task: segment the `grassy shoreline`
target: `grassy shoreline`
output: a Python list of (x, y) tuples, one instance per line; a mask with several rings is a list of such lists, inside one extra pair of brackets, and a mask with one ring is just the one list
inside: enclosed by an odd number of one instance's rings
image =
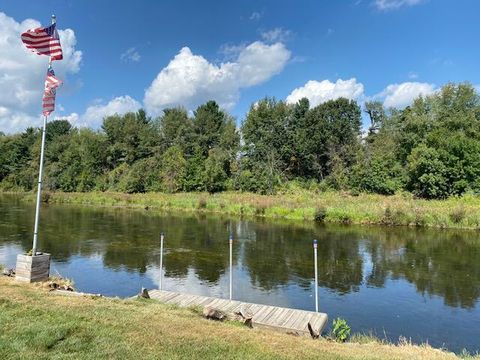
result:
[[(415, 199), (409, 194), (400, 194), (389, 196), (362, 194), (355, 196), (339, 192), (330, 192), (318, 193), (303, 191), (294, 192), (270, 196), (247, 193), (229, 192), (215, 194), (201, 193), (183, 193), (171, 194), (157, 193), (129, 194), (108, 192), (68, 193), (55, 192), (46, 194), (44, 200), (50, 203), (67, 204), (77, 204), (95, 206), (115, 206), (167, 211), (207, 212), (239, 216), (260, 217), (274, 219), (286, 219), (332, 223), (401, 226), (415, 226), (445, 228), (470, 229), (480, 230), (480, 197), (471, 195), (443, 200), (429, 200)], [(35, 197), (33, 193), (22, 193), (23, 198), (28, 201), (34, 201)]]
[(103, 358), (116, 359), (160, 358), (165, 359), (371, 359), (459, 359), (454, 354), (432, 348), (427, 345), (416, 346), (406, 343), (396, 345), (380, 343), (364, 336), (360, 342), (338, 343), (321, 339), (317, 341), (259, 329), (249, 329), (234, 323), (221, 323), (205, 320), (192, 310), (182, 309), (145, 300), (137, 301), (106, 298), (76, 297), (67, 297), (55, 295), (38, 285), (20, 284), (9, 278), (0, 277), (0, 323), (2, 327), (0, 334), (0, 359), (24, 358), (49, 359), (66, 359), (70, 358), (95, 359)]

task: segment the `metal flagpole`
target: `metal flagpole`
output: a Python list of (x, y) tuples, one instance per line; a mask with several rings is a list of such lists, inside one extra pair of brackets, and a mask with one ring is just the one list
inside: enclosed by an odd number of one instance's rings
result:
[[(45, 115), (44, 117), (42, 134), (41, 149), (39, 168), (38, 186), (37, 190), (36, 209), (35, 216), (34, 231), (32, 251), (32, 256), (36, 256), (38, 241), (38, 234), (39, 218), (41, 198), (43, 171), (44, 153), (46, 132), (47, 116)], [(55, 15), (52, 15), (52, 19), (51, 21), (53, 25), (56, 21)], [(52, 60), (50, 56), (48, 66), (50, 68)]]
[(313, 240), (314, 254), (314, 266), (315, 278), (315, 282), (314, 287), (315, 285), (315, 311), (318, 312), (318, 277), (317, 250), (317, 240)]
[(43, 167), (44, 152), (45, 142), (46, 128), (47, 120), (47, 116), (44, 116), (42, 135), (41, 149), (40, 160), (39, 174), (38, 181), (37, 195), (36, 206), (35, 218), (34, 231), (33, 243), (32, 252), (32, 256), (35, 256), (36, 254), (38, 239), (38, 233), (39, 217), (42, 185)]
[(230, 263), (229, 282), (229, 299), (232, 300), (233, 280), (233, 259), (232, 261), (233, 255), (233, 235), (231, 232), (229, 239), (229, 247)]
[(159, 290), (162, 290), (163, 270), (163, 256), (164, 238), (164, 233), (162, 232), (160, 236), (160, 263), (159, 267), (160, 273), (159, 286)]

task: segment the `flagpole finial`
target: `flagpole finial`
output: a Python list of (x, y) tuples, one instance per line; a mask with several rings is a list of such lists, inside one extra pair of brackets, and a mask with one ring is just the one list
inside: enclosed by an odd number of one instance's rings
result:
[(51, 24), (56, 23), (56, 15), (52, 14), (51, 16), (52, 22), (53, 23)]

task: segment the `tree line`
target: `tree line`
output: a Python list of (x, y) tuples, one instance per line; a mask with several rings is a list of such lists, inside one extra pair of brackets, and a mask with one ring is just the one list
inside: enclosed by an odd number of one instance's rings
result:
[[(151, 118), (143, 111), (105, 117), (100, 130), (73, 127), (67, 120), (55, 120), (47, 124), (44, 185), (47, 190), (71, 192), (103, 191), (138, 192), (160, 191), (169, 193), (199, 191), (217, 192), (233, 190), (272, 194), (292, 182), (310, 190), (320, 191), (330, 189), (391, 195), (398, 191), (409, 191), (422, 198), (439, 199), (471, 192), (480, 193), (480, 97), (471, 84), (448, 84), (431, 96), (417, 98), (405, 109), (385, 109), (381, 102), (367, 101), (362, 109), (356, 101), (340, 98), (311, 107), (306, 97), (293, 105), (267, 97), (253, 104), (238, 129), (234, 118), (212, 101), (199, 106), (191, 115), (182, 107), (166, 109), (159, 118)], [(28, 128), (22, 133), (10, 135), (0, 134), (0, 189), (29, 191), (35, 188), (41, 137), (40, 128)], [(362, 110), (371, 123), (368, 130), (362, 132)]]

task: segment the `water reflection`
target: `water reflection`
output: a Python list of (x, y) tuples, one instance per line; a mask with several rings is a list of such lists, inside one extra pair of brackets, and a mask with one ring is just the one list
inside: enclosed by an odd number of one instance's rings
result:
[[(480, 236), (479, 232), (394, 228), (321, 226), (298, 223), (238, 220), (201, 215), (178, 216), (153, 214), (145, 211), (117, 209), (95, 209), (86, 207), (46, 206), (42, 210), (42, 249), (51, 252), (56, 262), (68, 262), (71, 256), (102, 255), (104, 266), (117, 270), (135, 271), (144, 274), (149, 266), (157, 263), (159, 258), (158, 237), (161, 230), (167, 232), (165, 263), (165, 277), (185, 277), (191, 268), (199, 278), (206, 283), (216, 284), (228, 268), (228, 234), (230, 226), (235, 234), (234, 260), (247, 269), (252, 286), (267, 290), (287, 285), (294, 278), (300, 287), (307, 289), (311, 288), (312, 266), (311, 239), (319, 239), (319, 284), (340, 294), (358, 291), (364, 281), (368, 286), (384, 288), (387, 279), (404, 279), (412, 283), (421, 294), (438, 295), (443, 297), (446, 304), (454, 307), (473, 308), (480, 297)], [(16, 198), (1, 196), (0, 223), (1, 242), (19, 244), (25, 252), (30, 248), (33, 204), (21, 204)], [(372, 263), (365, 274), (365, 258)]]
[[(312, 239), (318, 239), (319, 283), (324, 291), (321, 300), (335, 312), (340, 308), (339, 301), (368, 298), (370, 308), (364, 307), (365, 314), (377, 316), (383, 300), (394, 301), (410, 291), (405, 285), (411, 286), (417, 291), (401, 304), (391, 304), (402, 316), (421, 304), (424, 318), (447, 316), (447, 308), (467, 310), (451, 320), (472, 321), (480, 320), (478, 305), (480, 294), (480, 233), (472, 231), (367, 227), (318, 226), (311, 223), (241, 220), (217, 216), (160, 214), (142, 210), (105, 209), (56, 205), (43, 207), (41, 214), (41, 249), (51, 253), (56, 265), (68, 272), (74, 268), (77, 282), (84, 283), (82, 278), (89, 276), (89, 286), (95, 288), (97, 292), (127, 296), (143, 277), (158, 273), (160, 231), (166, 232), (164, 267), (166, 284), (188, 284), (193, 290), (197, 284), (201, 289), (218, 289), (224, 286), (228, 272), (228, 235), (231, 229), (235, 235), (234, 255), (235, 273), (238, 280), (236, 295), (250, 301), (255, 296), (271, 303), (288, 303), (301, 308), (310, 309), (313, 268)], [(25, 204), (10, 196), (0, 196), (0, 260), (13, 265), (15, 253), (22, 249), (26, 251), (30, 248), (34, 209), (33, 204)], [(389, 314), (381, 314), (382, 328), (399, 326), (392, 320), (386, 320)], [(367, 321), (360, 315), (350, 315), (364, 325)], [(435, 296), (440, 296), (445, 307), (440, 309)], [(469, 327), (470, 323), (458, 323), (450, 326)], [(404, 333), (398, 328), (392, 334)], [(466, 345), (477, 344), (478, 339)]]

